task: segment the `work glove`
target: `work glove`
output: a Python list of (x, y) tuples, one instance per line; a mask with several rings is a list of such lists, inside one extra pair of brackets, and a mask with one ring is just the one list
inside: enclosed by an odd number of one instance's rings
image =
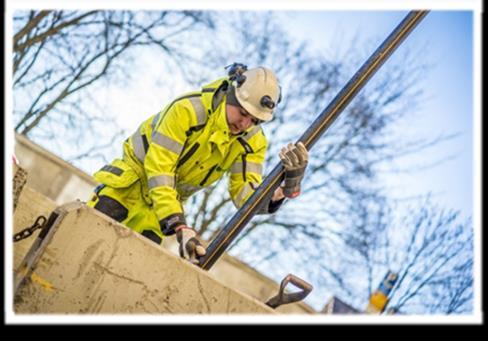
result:
[(181, 257), (186, 259), (195, 264), (199, 264), (199, 260), (198, 258), (205, 255), (206, 251), (205, 247), (201, 244), (200, 240), (196, 237), (196, 233), (194, 229), (185, 225), (180, 225), (175, 229), (176, 233), (177, 240), (179, 244), (179, 252)]
[(298, 145), (289, 144), (280, 151), (279, 156), (285, 169), (285, 176), (283, 190), (285, 197), (290, 198), (294, 198), (300, 194), (300, 185), (304, 175), (308, 162), (308, 151), (301, 141), (296, 144)]

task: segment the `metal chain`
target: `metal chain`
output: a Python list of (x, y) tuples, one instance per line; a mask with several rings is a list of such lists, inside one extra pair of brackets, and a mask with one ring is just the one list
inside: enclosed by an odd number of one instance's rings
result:
[(47, 220), (45, 216), (40, 215), (36, 220), (34, 224), (30, 227), (26, 228), (19, 232), (15, 234), (14, 233), (13, 239), (14, 243), (24, 239), (29, 237), (38, 229), (42, 229), (45, 225)]

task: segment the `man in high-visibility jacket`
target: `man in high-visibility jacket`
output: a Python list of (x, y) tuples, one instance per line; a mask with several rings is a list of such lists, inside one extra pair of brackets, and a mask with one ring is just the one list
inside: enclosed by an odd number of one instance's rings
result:
[[(241, 207), (262, 181), (262, 170), (268, 143), (259, 124), (271, 120), (273, 112), (281, 97), (278, 80), (272, 71), (264, 67), (249, 69), (244, 65), (235, 63), (231, 68), (228, 76), (217, 80), (205, 86), (199, 91), (189, 93), (176, 99), (157, 114), (144, 121), (132, 136), (125, 140), (123, 147), (123, 157), (102, 168), (93, 175), (100, 184), (87, 204), (104, 213), (159, 244), (165, 236), (175, 234), (180, 245), (180, 255), (196, 264), (206, 251), (199, 241), (194, 230), (186, 224), (183, 207), (183, 203), (193, 194), (220, 179), (226, 172), (230, 172), (229, 191), (233, 202), (237, 208)], [(275, 213), (286, 197), (293, 198), (300, 193), (300, 183), (307, 165), (308, 155), (306, 148), (300, 143), (296, 145), (289, 144), (281, 150), (280, 157), (285, 168), (285, 182), (273, 194), (262, 213)]]

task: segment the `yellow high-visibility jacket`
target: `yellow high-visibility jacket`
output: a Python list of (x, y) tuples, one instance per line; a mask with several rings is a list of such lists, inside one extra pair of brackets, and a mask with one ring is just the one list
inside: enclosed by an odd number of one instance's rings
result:
[(114, 176), (113, 172), (125, 164), (135, 173), (134, 180), (141, 179), (143, 197), (147, 204), (152, 206), (160, 223), (161, 229), (164, 235), (173, 235), (175, 227), (185, 222), (182, 204), (194, 193), (210, 185), (222, 177), (226, 172), (230, 172), (229, 192), (233, 202), (237, 208), (241, 207), (262, 181), (263, 164), (267, 147), (267, 141), (260, 126), (253, 126), (240, 135), (232, 136), (227, 124), (225, 107), (226, 99), (225, 90), (228, 84), (228, 78), (222, 78), (203, 87), (201, 91), (189, 93), (176, 99), (160, 112), (144, 121), (133, 135), (125, 141), (123, 159), (95, 173), (94, 177), (101, 183), (113, 183)]

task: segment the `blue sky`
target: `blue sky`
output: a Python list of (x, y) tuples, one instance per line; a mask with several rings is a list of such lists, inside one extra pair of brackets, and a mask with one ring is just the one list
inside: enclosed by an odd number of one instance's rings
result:
[[(398, 166), (427, 165), (444, 158), (448, 160), (436, 166), (411, 173), (404, 173), (394, 176), (385, 176), (383, 180), (392, 189), (392, 193), (405, 196), (431, 192), (436, 201), (450, 208), (462, 210), (464, 216), (473, 215), (473, 15), (473, 11), (450, 11), (431, 11), (392, 56), (389, 61), (393, 62), (401, 56), (401, 49), (409, 49), (415, 51), (422, 47), (419, 63), (426, 63), (430, 66), (421, 84), (426, 100), (404, 126), (398, 127), (399, 139), (404, 134), (411, 134), (419, 136), (435, 136), (442, 134), (460, 133), (458, 137), (420, 154), (401, 159)], [(348, 42), (355, 37), (360, 47), (365, 42), (378, 41), (372, 46), (378, 46), (405, 16), (407, 11), (302, 11), (291, 13), (282, 13), (290, 34), (309, 42), (314, 49), (328, 55), (340, 54), (341, 49), (349, 46)]]

